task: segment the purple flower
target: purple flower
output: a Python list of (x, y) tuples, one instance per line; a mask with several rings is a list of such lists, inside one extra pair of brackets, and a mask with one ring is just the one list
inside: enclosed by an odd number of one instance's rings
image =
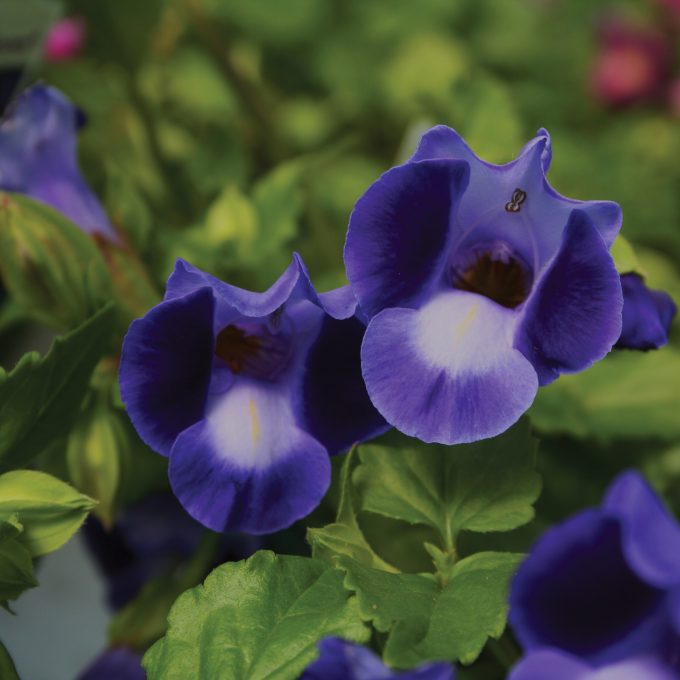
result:
[(358, 201), (350, 221), (344, 254), (349, 280), (360, 306), (371, 318), (361, 350), (363, 373), (371, 400), (388, 422), (407, 434), (426, 441), (452, 444), (478, 440), (504, 432), (531, 405), (539, 385), (546, 385), (562, 373), (580, 371), (607, 354), (620, 334), (622, 299), (619, 277), (608, 251), (621, 225), (620, 206), (610, 202), (581, 202), (561, 197), (544, 178), (551, 158), (550, 136), (542, 129), (514, 161), (500, 167), (480, 160), (453, 130), (439, 125), (425, 134), (412, 160), (385, 173)]
[(677, 307), (669, 295), (662, 291), (649, 289), (640, 276), (634, 273), (621, 274), (621, 281), (624, 299), (622, 333), (615, 347), (619, 348), (643, 350), (657, 349), (664, 345), (668, 342), (668, 335), (672, 321), (677, 311)]
[(637, 472), (629, 471), (619, 476), (611, 486), (600, 508), (587, 510), (551, 529), (538, 541), (520, 568), (513, 582), (510, 597), (510, 623), (525, 650), (532, 651), (544, 647), (554, 647), (578, 656), (596, 666), (607, 665), (629, 657), (648, 654), (666, 655), (670, 659), (675, 658), (680, 650), (680, 528), (645, 481)]
[(145, 680), (146, 675), (141, 665), (142, 654), (127, 648), (121, 647), (107, 650), (83, 671), (77, 680)]
[(299, 680), (454, 680), (454, 669), (447, 663), (431, 663), (406, 672), (396, 672), (385, 666), (379, 658), (371, 651), (363, 646), (348, 642), (339, 638), (330, 637), (318, 642), (320, 657), (306, 668)]
[(58, 210), (86, 232), (117, 243), (120, 241), (98, 200), (81, 175), (76, 156), (77, 133), (83, 115), (67, 98), (56, 89), (40, 84), (29, 89), (16, 101), (0, 124), (0, 189), (25, 194)]
[(169, 280), (164, 301), (132, 324), (123, 344), (120, 373), (121, 391), (130, 416), (143, 440), (159, 453), (170, 457), (169, 472), (172, 489), (189, 514), (212, 529), (267, 533), (286, 527), (315, 509), (327, 489), (330, 476), (329, 454), (336, 454), (360, 440), (384, 431), (387, 427), (368, 399), (361, 376), (359, 353), (364, 328), (354, 315), (356, 303), (348, 287), (317, 295), (298, 255), (279, 279), (266, 293), (255, 293), (230, 286), (180, 260)]
[(546, 649), (531, 653), (515, 666), (509, 676), (508, 680), (588, 680), (678, 680), (680, 675), (653, 657), (645, 657), (633, 658), (597, 669), (568, 654), (555, 650)]

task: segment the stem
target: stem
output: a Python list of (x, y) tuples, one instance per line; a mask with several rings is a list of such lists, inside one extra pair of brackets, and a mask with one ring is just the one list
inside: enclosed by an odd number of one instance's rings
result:
[(220, 534), (207, 530), (203, 536), (197, 549), (182, 575), (182, 581), (189, 584), (187, 588), (201, 582), (214, 562), (215, 556), (221, 543), (222, 537)]

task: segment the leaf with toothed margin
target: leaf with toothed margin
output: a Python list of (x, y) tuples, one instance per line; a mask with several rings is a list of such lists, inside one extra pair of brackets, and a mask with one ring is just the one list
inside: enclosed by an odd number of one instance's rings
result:
[(471, 663), (477, 658), (489, 637), (500, 638), (506, 625), (508, 583), (524, 555), (511, 553), (481, 552), (460, 561), (451, 569), (447, 582), (439, 584), (431, 574), (392, 574), (366, 567), (347, 557), (338, 559), (338, 567), (346, 572), (345, 587), (357, 595), (361, 616), (372, 624), (377, 630), (388, 634), (383, 657), (388, 664), (398, 668), (410, 668), (426, 661), (437, 660), (459, 661), (466, 664)]
[(370, 632), (360, 618), (357, 599), (344, 588), (342, 572), (319, 560), (260, 551), (246, 561), (223, 564), (212, 572), (203, 584), (184, 593), (174, 604), (168, 618), (168, 632), (145, 655), (143, 664), (150, 680), (198, 680), (204, 678), (215, 680), (286, 680), (297, 677), (317, 655), (317, 642), (325, 636), (337, 636), (356, 642), (366, 642)]

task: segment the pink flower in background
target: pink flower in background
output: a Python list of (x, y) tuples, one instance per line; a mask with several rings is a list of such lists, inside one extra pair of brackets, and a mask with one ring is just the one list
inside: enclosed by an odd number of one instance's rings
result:
[(46, 39), (44, 47), (44, 52), (46, 60), (50, 62), (59, 62), (68, 61), (78, 56), (82, 50), (85, 42), (86, 32), (86, 25), (84, 20), (79, 17), (69, 17), (56, 22), (51, 28)]
[(661, 94), (669, 73), (670, 51), (663, 35), (651, 29), (627, 23), (619, 19), (610, 19), (601, 28), (599, 39), (600, 47), (591, 71), (590, 87), (593, 94), (599, 101), (610, 106), (623, 106), (654, 98)]

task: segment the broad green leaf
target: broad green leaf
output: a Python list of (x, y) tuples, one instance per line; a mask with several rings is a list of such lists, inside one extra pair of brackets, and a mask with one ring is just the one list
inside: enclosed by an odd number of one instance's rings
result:
[(0, 469), (24, 466), (57, 438), (66, 434), (77, 416), (93, 370), (100, 359), (108, 350), (115, 316), (113, 307), (108, 305), (77, 329), (56, 339), (48, 354), (42, 358), (36, 353), (26, 354), (9, 374), (0, 369)]
[(6, 519), (0, 519), (0, 603), (5, 603), (18, 597), (24, 590), (37, 586), (38, 583), (34, 576), (33, 563), (31, 556), (27, 548), (20, 542), (19, 537), (23, 530), (22, 526), (14, 515)]
[(316, 642), (325, 636), (334, 635), (364, 643), (370, 634), (361, 620), (357, 600), (343, 588), (343, 574), (321, 561), (302, 557), (277, 555), (263, 550), (244, 562), (224, 564), (213, 571), (203, 585), (186, 592), (175, 603), (168, 618), (168, 633), (147, 652), (143, 664), (150, 680), (189, 680), (207, 678), (214, 680), (288, 680), (296, 677), (316, 657)]
[(628, 351), (617, 351), (586, 371), (578, 374), (561, 376), (555, 383), (541, 390), (530, 412), (532, 421), (539, 431), (572, 435), (579, 437), (593, 437), (605, 441), (617, 438), (641, 437), (654, 437), (668, 441), (680, 440), (680, 351), (674, 347), (668, 346), (657, 351), (645, 353)]
[(426, 524), (440, 533), (444, 547), (453, 548), (459, 532), (465, 530), (483, 532), (511, 530), (531, 520), (534, 513), (532, 505), (540, 493), (540, 478), (534, 469), (536, 442), (531, 436), (529, 422), (526, 418), (502, 435), (476, 443), (456, 446), (424, 445), (409, 439), (401, 439), (398, 448), (371, 444), (359, 447), (361, 463), (354, 473), (353, 479), (359, 496), (361, 509), (416, 524)]
[(12, 659), (4, 645), (0, 641), (0, 677), (4, 680), (20, 680)]
[(440, 659), (470, 663), (476, 659), (489, 637), (500, 638), (505, 627), (507, 612), (507, 594), (509, 582), (523, 556), (510, 553), (481, 552), (464, 559), (453, 567), (446, 583), (440, 586), (431, 574), (394, 574), (366, 567), (347, 557), (339, 558), (338, 567), (346, 571), (345, 587), (356, 594), (362, 617), (373, 624), (377, 630), (388, 634), (384, 652), (385, 661), (394, 667), (409, 668), (429, 660)]
[(113, 287), (106, 264), (93, 239), (57, 211), (46, 205), (22, 195), (0, 194), (0, 267), (5, 285), (16, 303), (37, 320), (60, 330), (68, 330), (82, 323), (113, 297)]
[(347, 455), (343, 464), (341, 472), (340, 491), (340, 500), (336, 522), (321, 528), (309, 528), (307, 532), (307, 539), (311, 546), (313, 556), (333, 563), (338, 556), (345, 555), (350, 557), (362, 564), (390, 571), (397, 571), (392, 566), (380, 558), (373, 550), (367, 541), (358, 524), (354, 508), (351, 477), (358, 461), (356, 448), (352, 448)]
[(0, 518), (7, 520), (15, 516), (25, 530), (20, 535), (20, 540), (27, 548), (33, 557), (52, 552), (68, 541), (81, 525), (95, 503), (92, 499), (77, 492), (74, 488), (58, 479), (42, 472), (27, 470), (17, 470), (0, 475)]

